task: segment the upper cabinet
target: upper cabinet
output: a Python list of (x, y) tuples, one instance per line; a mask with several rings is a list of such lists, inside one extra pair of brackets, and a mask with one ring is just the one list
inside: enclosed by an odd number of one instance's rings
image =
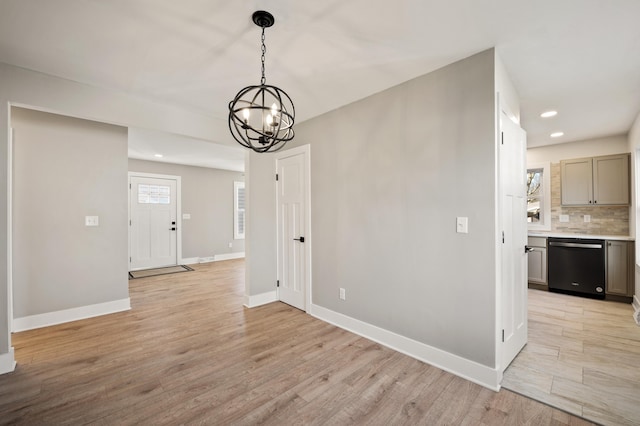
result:
[(561, 161), (561, 189), (562, 205), (629, 205), (629, 168), (630, 154), (625, 154), (566, 160)]

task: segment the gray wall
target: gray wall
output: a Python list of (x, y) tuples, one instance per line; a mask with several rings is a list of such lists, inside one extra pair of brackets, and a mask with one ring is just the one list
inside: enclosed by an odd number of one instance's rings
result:
[[(22, 317), (128, 298), (127, 261), (127, 132), (126, 128), (19, 108), (12, 108), (12, 124), (14, 131), (13, 278), (14, 318)], [(99, 215), (99, 227), (85, 227), (85, 215)]]
[[(315, 304), (383, 328), (490, 367), (495, 367), (496, 273), (496, 183), (494, 50), (489, 50), (383, 92), (298, 125), (296, 139), (289, 147), (311, 143), (312, 299)], [(252, 157), (248, 167), (250, 184), (267, 181), (266, 172), (274, 173), (261, 162), (256, 165)], [(270, 201), (260, 201), (250, 188), (250, 213), (273, 211)], [(469, 216), (469, 234), (456, 234), (456, 216)], [(256, 235), (250, 231), (251, 247), (249, 259), (268, 254), (265, 247), (262, 252), (254, 251)], [(249, 278), (250, 294), (260, 293), (254, 286), (255, 270)], [(347, 301), (339, 301), (339, 287), (346, 288)], [(269, 267), (264, 273), (274, 273)]]
[(245, 283), (245, 292), (247, 296), (262, 294), (276, 290), (277, 263), (276, 248), (276, 212), (275, 161), (273, 155), (268, 153), (259, 154), (248, 150), (245, 159), (247, 208), (246, 239)]
[[(243, 173), (223, 170), (166, 163), (129, 159), (129, 171), (181, 176), (182, 202), (182, 212), (191, 214), (191, 219), (182, 220), (182, 258), (213, 256), (217, 254), (244, 252), (245, 248), (244, 240), (234, 240), (233, 226), (234, 206), (234, 181), (244, 181)], [(227, 247), (232, 242), (232, 248)]]

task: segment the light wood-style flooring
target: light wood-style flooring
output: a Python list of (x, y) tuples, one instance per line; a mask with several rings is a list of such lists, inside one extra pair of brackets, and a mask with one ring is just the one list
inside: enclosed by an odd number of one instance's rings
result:
[(506, 371), (503, 382), (504, 387), (599, 423), (607, 425), (640, 425), (640, 327), (636, 325), (632, 317), (633, 308), (628, 304), (596, 300), (529, 289), (529, 342)]
[(99, 425), (258, 424), (289, 425), (293, 424), (440, 425), (583, 425), (591, 423), (507, 390), (494, 392), (321, 321), (279, 302), (251, 309), (243, 308), (244, 272), (243, 259), (194, 266), (193, 272), (130, 280), (132, 311), (14, 334), (13, 338), (18, 364), (15, 372), (0, 376), (0, 423), (32, 425), (87, 424)]

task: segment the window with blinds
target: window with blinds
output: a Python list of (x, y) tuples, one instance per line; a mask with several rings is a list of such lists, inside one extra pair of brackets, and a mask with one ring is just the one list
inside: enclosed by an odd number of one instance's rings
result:
[(234, 239), (245, 239), (245, 182), (234, 182)]

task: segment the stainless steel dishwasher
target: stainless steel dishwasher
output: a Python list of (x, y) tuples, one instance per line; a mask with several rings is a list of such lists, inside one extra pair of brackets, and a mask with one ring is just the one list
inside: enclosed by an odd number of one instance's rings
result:
[(548, 285), (550, 291), (573, 294), (595, 298), (605, 298), (605, 241), (594, 239), (570, 238), (548, 238)]

